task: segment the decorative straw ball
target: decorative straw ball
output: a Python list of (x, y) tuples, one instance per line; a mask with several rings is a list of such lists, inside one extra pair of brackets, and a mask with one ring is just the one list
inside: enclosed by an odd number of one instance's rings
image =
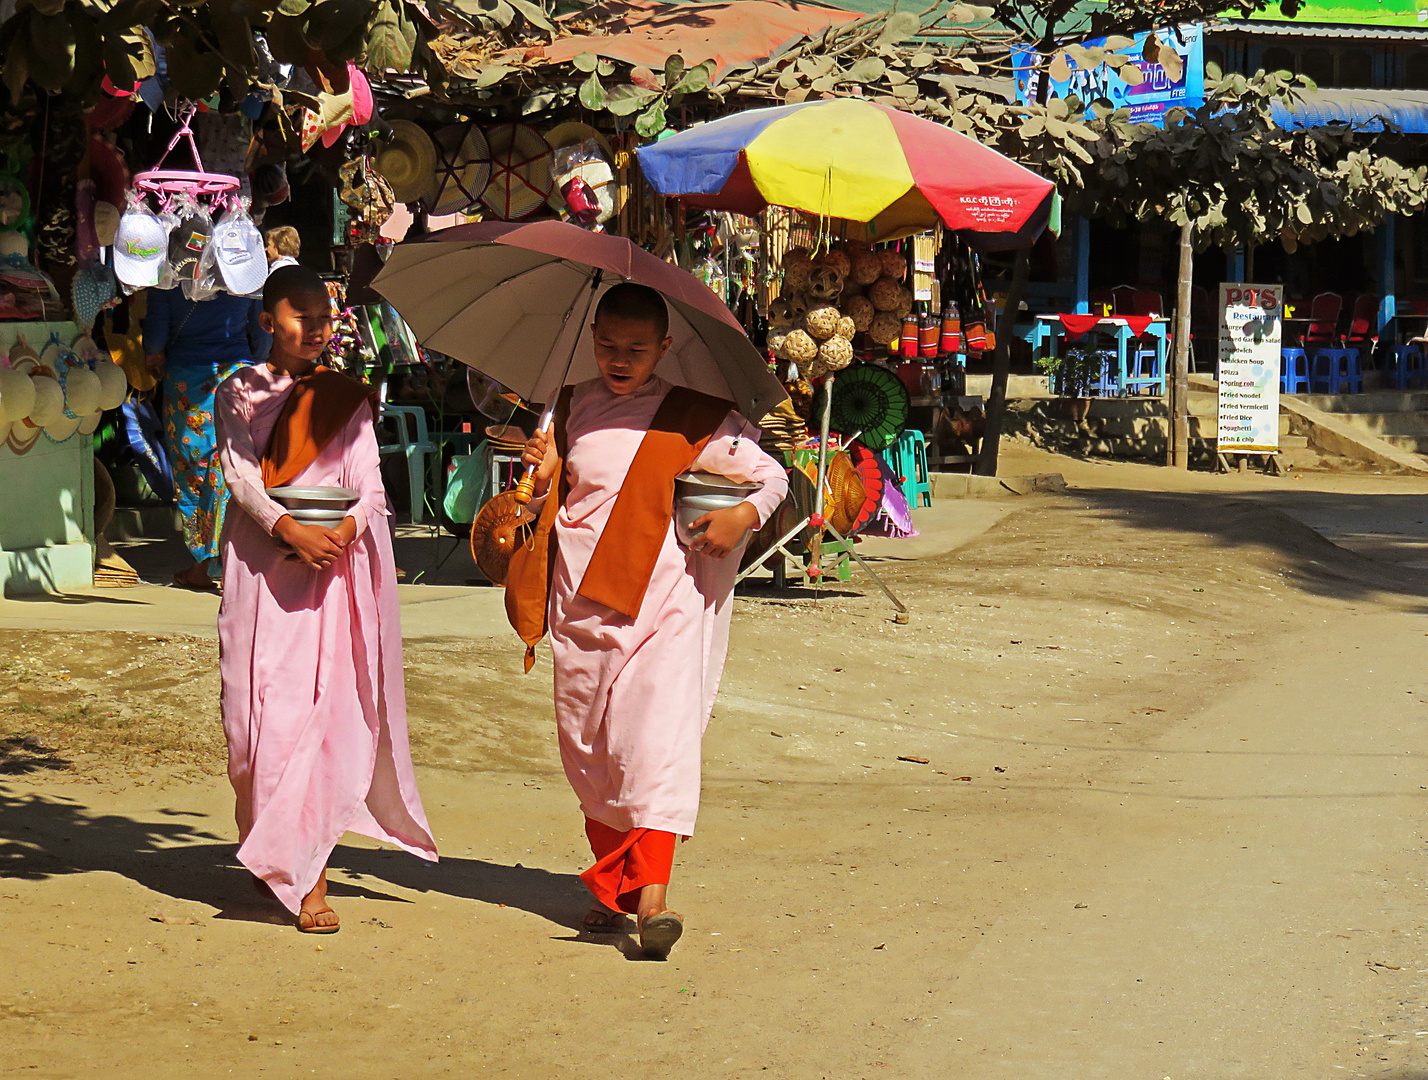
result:
[(771, 328), (793, 327), (795, 320), (788, 298), (779, 297), (770, 303), (768, 313), (769, 324)]
[(901, 287), (897, 281), (890, 277), (882, 277), (871, 286), (868, 291), (868, 297), (875, 309), (880, 312), (888, 312), (894, 310), (900, 301)]
[(807, 251), (801, 248), (790, 249), (783, 261), (783, 291), (787, 294), (799, 293), (807, 288), (813, 268), (813, 262)]
[(819, 351), (819, 357), (827, 366), (831, 370), (840, 370), (848, 366), (852, 361), (854, 353), (851, 343), (847, 338), (835, 335), (821, 344)]
[(812, 304), (806, 295), (801, 294), (788, 296), (789, 313), (793, 321), (791, 325), (798, 325), (803, 319)]
[(851, 342), (859, 331), (854, 319), (849, 316), (845, 315), (839, 318), (837, 328), (835, 332), (837, 336), (842, 338)]
[(815, 358), (806, 364), (806, 368), (802, 368), (805, 372), (805, 377), (811, 380), (824, 377), (828, 372), (828, 368), (825, 362), (820, 358)]
[(810, 336), (820, 341), (827, 340), (836, 334), (839, 320), (841, 316), (838, 309), (830, 305), (824, 305), (809, 309), (804, 321), (805, 327)]
[(767, 338), (767, 346), (772, 355), (779, 358), (788, 359), (784, 348), (787, 336), (787, 332), (781, 331), (771, 331)]
[(881, 346), (887, 346), (900, 337), (902, 323), (900, 318), (889, 312), (880, 312), (872, 319), (868, 332), (869, 336), (874, 343)]
[(883, 275), (888, 276), (900, 281), (906, 276), (907, 266), (905, 257), (902, 253), (892, 249), (885, 249), (877, 253), (880, 263)]
[(843, 314), (852, 319), (856, 330), (860, 332), (868, 330), (876, 313), (874, 306), (865, 296), (855, 295), (844, 300), (842, 307)]
[(807, 293), (811, 298), (822, 301), (836, 301), (843, 291), (845, 277), (838, 273), (834, 267), (823, 265), (814, 267), (808, 282)]
[(870, 250), (854, 250), (850, 257), (850, 267), (849, 276), (852, 282), (862, 288), (870, 285), (883, 275), (882, 262), (878, 254)]
[(912, 291), (900, 285), (896, 303), (891, 312), (900, 318), (905, 316), (912, 311), (914, 301)]
[(102, 411), (100, 404), (103, 392), (103, 387), (98, 376), (85, 367), (73, 367), (66, 372), (62, 381), (64, 393), (66, 414), (73, 418), (82, 418)]
[(57, 379), (48, 375), (31, 375), (30, 379), (34, 388), (34, 402), (28, 418), (34, 426), (47, 428), (63, 418), (65, 404), (63, 391)]
[(833, 269), (840, 278), (847, 278), (851, 268), (851, 258), (846, 251), (834, 248), (824, 253), (816, 261), (818, 266)]
[(28, 417), (35, 404), (35, 389), (31, 378), (26, 374), (5, 368), (0, 368), (0, 422), (17, 422)]
[(123, 404), (127, 396), (128, 382), (123, 368), (106, 358), (101, 358), (96, 361), (94, 373), (100, 380), (102, 388), (100, 407), (105, 411), (117, 408)]
[(787, 358), (801, 365), (817, 356), (818, 352), (818, 345), (811, 336), (802, 330), (794, 330), (785, 337), (783, 344), (784, 353)]

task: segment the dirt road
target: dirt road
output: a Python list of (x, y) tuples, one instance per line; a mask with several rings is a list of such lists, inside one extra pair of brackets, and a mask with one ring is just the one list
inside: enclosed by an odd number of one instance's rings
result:
[[(709, 733), (700, 834), (680, 850), (671, 895), (690, 929), (668, 963), (641, 962), (631, 944), (579, 935), (584, 837), (554, 753), (545, 667), (523, 680), (509, 637), (442, 637), (430, 621), (407, 644), (416, 756), (443, 860), (436, 868), (356, 842), (338, 849), (333, 893), (345, 930), (319, 941), (277, 924), (238, 871), (215, 712), (214, 642), (205, 636), (1, 630), (0, 782), (0, 1075), (30, 1077), (622, 1077), (941, 1078), (1253, 1080), (1334, 1076), (1413, 1080), (1428, 1076), (1423, 817), (1428, 801), (1427, 575), (1341, 549), (1234, 483), (1162, 490), (1118, 466), (1073, 479), (1070, 495), (1028, 501), (977, 541), (952, 553), (883, 567), (916, 610), (910, 626), (896, 626), (875, 591), (810, 600), (755, 594), (739, 603), (726, 687)], [(1423, 497), (1419, 482), (1361, 481), (1352, 495)]]

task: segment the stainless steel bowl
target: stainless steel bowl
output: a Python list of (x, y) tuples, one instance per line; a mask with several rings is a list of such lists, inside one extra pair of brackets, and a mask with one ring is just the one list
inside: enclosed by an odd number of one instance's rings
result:
[(319, 486), (281, 486), (267, 489), (267, 494), (289, 510), (347, 510), (360, 499), (360, 493), (347, 488)]
[(759, 490), (761, 485), (754, 483), (739, 482), (717, 474), (691, 471), (682, 474), (676, 478), (676, 497), (686, 496), (719, 495), (738, 496), (742, 499)]
[(302, 523), (335, 526), (348, 516), (348, 511), (343, 509), (317, 508), (308, 508), (296, 507), (289, 510), (290, 515), (297, 521)]
[(748, 494), (712, 494), (682, 495), (676, 498), (675, 515), (676, 536), (680, 543), (686, 547), (691, 545), (704, 531), (703, 526), (697, 530), (692, 528), (692, 523), (709, 512), (734, 507), (745, 501)]

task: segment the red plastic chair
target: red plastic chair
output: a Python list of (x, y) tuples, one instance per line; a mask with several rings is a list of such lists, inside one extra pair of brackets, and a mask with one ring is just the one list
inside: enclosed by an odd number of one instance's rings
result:
[(1127, 285), (1121, 285), (1112, 289), (1113, 307), (1113, 314), (1119, 316), (1135, 314), (1133, 299), (1137, 291), (1134, 287)]
[(1342, 297), (1338, 294), (1326, 292), (1316, 295), (1311, 303), (1308, 328), (1299, 341), (1302, 348), (1312, 345), (1331, 345), (1338, 335), (1338, 324), (1342, 306)]
[(1164, 314), (1164, 304), (1160, 292), (1152, 290), (1135, 290), (1131, 298), (1131, 314), (1139, 316), (1160, 316)]
[(1355, 299), (1351, 312), (1348, 330), (1342, 340), (1346, 346), (1367, 349), (1376, 344), (1377, 340), (1376, 328), (1379, 298), (1372, 294), (1362, 294)]

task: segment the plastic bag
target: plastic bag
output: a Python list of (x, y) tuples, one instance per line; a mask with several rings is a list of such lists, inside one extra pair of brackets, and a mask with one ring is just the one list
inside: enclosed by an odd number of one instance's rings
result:
[(614, 172), (599, 143), (593, 139), (554, 149), (551, 160), (551, 176), (566, 205), (566, 211), (575, 223), (587, 226), (602, 224), (615, 215)]

